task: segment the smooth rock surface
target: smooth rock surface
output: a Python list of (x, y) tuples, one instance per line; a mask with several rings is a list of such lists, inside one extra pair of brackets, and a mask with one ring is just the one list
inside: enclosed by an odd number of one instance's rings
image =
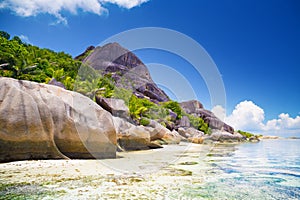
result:
[(76, 158), (114, 158), (116, 155), (116, 133), (111, 114), (104, 110), (91, 100), (83, 95), (54, 86), (27, 81), (22, 81), (4, 77), (0, 77), (0, 162), (16, 160), (33, 159), (37, 159)]
[(157, 132), (154, 128), (142, 126), (136, 126), (123, 119), (118, 117), (114, 117), (113, 119), (115, 127), (116, 127), (117, 137), (118, 143), (123, 150), (145, 150), (155, 148), (159, 148), (161, 147), (152, 143), (151, 142), (151, 135)]
[(110, 98), (105, 98), (96, 96), (96, 101), (98, 105), (99, 105), (106, 110), (112, 114), (113, 116), (123, 118), (129, 120), (130, 118), (129, 114), (129, 110), (127, 106), (125, 104), (124, 100), (120, 99)]

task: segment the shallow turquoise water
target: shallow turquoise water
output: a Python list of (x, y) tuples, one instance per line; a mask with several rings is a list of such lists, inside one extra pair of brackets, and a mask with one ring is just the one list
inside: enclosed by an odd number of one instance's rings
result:
[(210, 166), (208, 171), (205, 172), (205, 179), (204, 183), (198, 184), (187, 185), (184, 194), (181, 194), (181, 199), (260, 199), (300, 199), (300, 139), (281, 139), (279, 140), (265, 140), (258, 143), (249, 143), (237, 145), (221, 145), (215, 146), (209, 154), (204, 160)]

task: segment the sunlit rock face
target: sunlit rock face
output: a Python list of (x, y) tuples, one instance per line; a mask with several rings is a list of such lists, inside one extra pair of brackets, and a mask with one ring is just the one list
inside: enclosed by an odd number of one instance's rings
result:
[(116, 133), (111, 114), (103, 109), (91, 100), (81, 94), (66, 90), (62, 88), (50, 85), (36, 83), (28, 81), (22, 81), (9, 78), (0, 77), (0, 162), (16, 160), (33, 159), (81, 158), (112, 158), (116, 157)]
[(164, 102), (169, 100), (169, 98), (164, 91), (159, 88), (154, 82), (151, 77), (148, 69), (145, 65), (135, 54), (124, 48), (117, 43), (110, 43), (100, 47), (96, 47), (82, 62), (86, 64), (99, 71), (105, 75), (109, 74), (116, 82), (116, 86), (128, 89), (139, 94), (143, 96), (149, 97), (152, 101)]

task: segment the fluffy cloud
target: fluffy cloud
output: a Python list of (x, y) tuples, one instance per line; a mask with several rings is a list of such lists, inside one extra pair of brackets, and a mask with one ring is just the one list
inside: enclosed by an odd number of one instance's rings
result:
[(256, 105), (251, 101), (243, 101), (237, 105), (233, 111), (225, 120), (227, 123), (231, 125), (237, 129), (248, 130), (260, 130), (262, 126), (263, 128), (263, 123), (265, 116), (264, 111), (263, 109)]
[(103, 6), (108, 3), (119, 5), (117, 6), (130, 9), (143, 3), (149, 0), (5, 0), (0, 3), (0, 9), (9, 9), (18, 15), (24, 17), (35, 16), (42, 13), (46, 13), (54, 16), (58, 19), (57, 23), (62, 23), (67, 24), (67, 19), (61, 15), (61, 11), (67, 11), (73, 14), (76, 14), (79, 8), (85, 12), (90, 12), (99, 15), (101, 15), (109, 11)]
[(225, 120), (226, 116), (226, 114), (225, 109), (220, 105), (216, 105), (218, 106), (213, 107), (211, 111), (220, 119), (223, 120)]
[(266, 122), (264, 122), (265, 116), (264, 110), (255, 104), (251, 101), (243, 101), (238, 104), (230, 115), (226, 117), (224, 108), (220, 106), (215, 106), (211, 111), (215, 113), (215, 115), (221, 118), (223, 116), (224, 121), (232, 126), (236, 129), (238, 129), (260, 133), (289, 132), (300, 133), (300, 116), (293, 118), (288, 115), (290, 114), (281, 113), (277, 119), (273, 119)]
[(270, 131), (274, 130), (276, 131), (281, 130), (287, 128), (290, 130), (296, 130), (294, 131), (300, 130), (300, 116), (295, 117), (297, 118), (292, 118), (288, 115), (290, 114), (283, 113), (278, 116), (278, 119), (269, 120), (266, 124), (264, 128), (265, 131)]

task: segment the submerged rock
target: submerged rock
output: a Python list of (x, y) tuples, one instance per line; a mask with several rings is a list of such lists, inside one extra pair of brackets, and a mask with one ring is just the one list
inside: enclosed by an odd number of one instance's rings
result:
[(33, 159), (79, 158), (116, 158), (116, 133), (111, 114), (104, 110), (91, 100), (83, 95), (54, 86), (27, 81), (22, 81), (4, 77), (0, 77), (0, 162), (16, 160)]

